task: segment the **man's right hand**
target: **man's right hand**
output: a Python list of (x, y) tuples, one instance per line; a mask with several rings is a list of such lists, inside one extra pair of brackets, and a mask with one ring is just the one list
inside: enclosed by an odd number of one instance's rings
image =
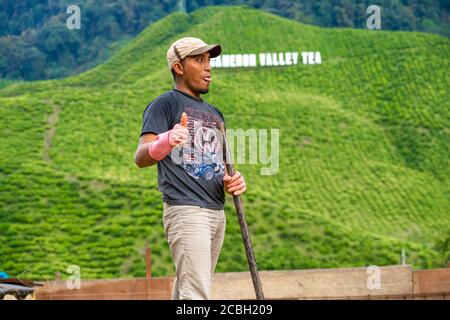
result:
[(176, 124), (171, 130), (162, 133), (158, 135), (151, 133), (145, 134), (141, 136), (135, 158), (135, 162), (140, 168), (153, 165), (154, 164), (168, 155), (174, 147), (185, 144), (189, 137), (189, 132), (187, 128), (187, 115), (183, 112), (180, 122), (180, 124)]
[(176, 124), (170, 132), (169, 137), (169, 143), (173, 146), (184, 145), (188, 139), (189, 137), (189, 133), (188, 129), (180, 124)]

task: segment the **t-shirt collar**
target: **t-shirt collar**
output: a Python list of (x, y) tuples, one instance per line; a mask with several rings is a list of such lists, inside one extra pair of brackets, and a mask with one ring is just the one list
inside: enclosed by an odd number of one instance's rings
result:
[(203, 101), (202, 98), (198, 97), (200, 98), (198, 98), (187, 93), (178, 89), (174, 88), (173, 89), (173, 90), (178, 92), (192, 99), (193, 99), (198, 102), (202, 102)]

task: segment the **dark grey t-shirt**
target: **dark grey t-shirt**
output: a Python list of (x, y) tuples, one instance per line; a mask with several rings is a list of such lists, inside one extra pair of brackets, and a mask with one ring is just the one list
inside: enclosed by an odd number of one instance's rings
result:
[(148, 105), (143, 114), (143, 121), (141, 136), (146, 133), (160, 134), (173, 128), (175, 124), (180, 123), (182, 113), (186, 111), (188, 118), (188, 129), (191, 136), (185, 145), (174, 148), (171, 153), (157, 163), (158, 173), (158, 188), (163, 194), (163, 201), (177, 205), (195, 205), (212, 209), (223, 209), (225, 198), (223, 187), (224, 165), (223, 157), (222, 140), (217, 127), (217, 122), (224, 122), (224, 118), (221, 112), (216, 108), (200, 98), (194, 97), (177, 89), (173, 89), (160, 95)]

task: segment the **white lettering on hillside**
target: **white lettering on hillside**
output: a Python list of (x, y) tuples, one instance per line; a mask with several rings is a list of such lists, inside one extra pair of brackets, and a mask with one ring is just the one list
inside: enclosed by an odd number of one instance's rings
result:
[[(263, 66), (261, 67), (276, 66), (284, 66), (297, 65), (299, 61), (299, 52), (275, 52), (273, 53), (245, 54), (223, 54), (215, 58), (211, 59), (211, 67), (218, 68), (229, 68), (250, 67)], [(301, 64), (322, 64), (321, 55), (319, 51), (313, 52), (305, 51), (300, 53), (301, 57)]]

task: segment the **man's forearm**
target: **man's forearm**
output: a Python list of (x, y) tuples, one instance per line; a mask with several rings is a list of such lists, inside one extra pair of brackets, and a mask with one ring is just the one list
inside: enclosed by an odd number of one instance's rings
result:
[(154, 141), (150, 142), (149, 142), (141, 144), (138, 148), (135, 155), (135, 161), (136, 165), (140, 168), (151, 166), (157, 163), (158, 161), (152, 158), (149, 153), (149, 148), (152, 143), (154, 143)]
[[(179, 142), (178, 139), (183, 139), (179, 141), (184, 141), (186, 137), (182, 136), (178, 137), (175, 132), (175, 137), (171, 136), (176, 128), (162, 133), (157, 135), (154, 141), (147, 142), (140, 144), (137, 153), (135, 161), (139, 167), (144, 167), (153, 165), (157, 162), (165, 158)], [(187, 131), (185, 128), (180, 126), (182, 129)], [(175, 128), (180, 125), (176, 124)]]
[[(186, 112), (182, 114), (181, 124), (176, 124), (172, 129), (154, 136), (141, 136), (139, 145), (135, 155), (135, 162), (139, 168), (150, 166), (165, 158), (171, 152), (173, 148), (179, 145), (183, 145), (187, 140), (189, 136), (189, 132), (187, 128), (187, 119)], [(141, 141), (144, 139), (153, 139), (146, 142)]]

